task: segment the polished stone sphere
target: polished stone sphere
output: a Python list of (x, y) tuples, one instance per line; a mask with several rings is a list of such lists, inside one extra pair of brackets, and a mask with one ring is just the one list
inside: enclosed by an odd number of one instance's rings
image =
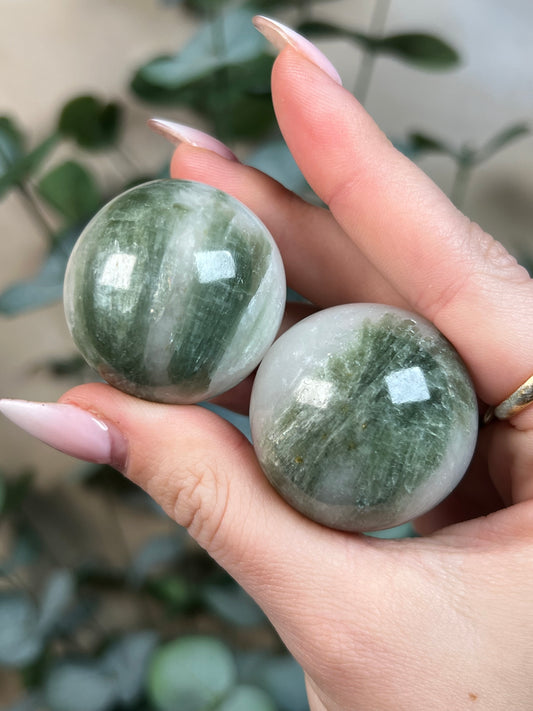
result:
[(250, 414), (251, 431), (255, 450), (266, 476), (286, 501), (311, 519), (331, 527), (351, 531), (372, 531), (394, 527), (427, 512), (451, 492), (468, 468), (477, 438), (478, 415), (476, 398), (467, 370), (451, 344), (425, 318), (396, 308), (375, 304), (351, 304), (326, 309), (299, 322), (276, 341), (261, 363), (253, 387)]
[(64, 290), (65, 316), (74, 341), (89, 364), (110, 384), (139, 398), (170, 403), (193, 403), (208, 399), (236, 385), (255, 369), (276, 335), (284, 311), (286, 291), (283, 265), (277, 246), (264, 225), (249, 209), (232, 197), (207, 185), (183, 180), (156, 180), (128, 190), (111, 201), (93, 218), (82, 233), (68, 262)]

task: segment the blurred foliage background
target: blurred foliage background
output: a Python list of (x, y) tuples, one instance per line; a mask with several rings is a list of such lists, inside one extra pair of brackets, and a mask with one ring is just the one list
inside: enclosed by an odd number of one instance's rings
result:
[[(347, 87), (364, 103), (397, 146), (430, 173), (455, 202), (505, 244), (529, 270), (533, 268), (533, 172), (531, 48), (526, 29), (533, 20), (533, 9), (524, 1), (473, 0), (468, 4), (448, 0), (437, 7), (405, 0), (134, 0), (51, 0), (45, 7), (34, 0), (0, 0), (0, 10), (13, 39), (3, 39), (0, 79), (0, 395), (52, 401), (69, 386), (93, 378), (69, 341), (61, 311), (61, 289), (66, 260), (83, 225), (108, 199), (137, 182), (168, 174), (169, 146), (144, 128), (151, 114), (178, 120), (207, 130), (227, 142), (243, 161), (261, 168), (309, 200), (314, 198), (276, 129), (268, 82), (274, 54), (250, 23), (254, 13), (274, 14), (316, 41), (336, 63)], [(302, 673), (254, 602), (145, 496), (107, 467), (84, 465), (45, 449), (2, 420), (0, 432), (0, 706), (11, 711), (105, 711), (122, 708), (138, 711), (305, 711), (307, 705)], [(222, 413), (247, 433), (248, 421)], [(382, 535), (408, 535), (408, 528)]]

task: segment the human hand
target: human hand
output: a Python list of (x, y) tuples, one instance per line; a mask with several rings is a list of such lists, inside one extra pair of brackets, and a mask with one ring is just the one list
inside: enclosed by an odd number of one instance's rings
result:
[[(312, 711), (497, 710), (530, 711), (533, 706), (533, 615), (530, 600), (533, 594), (533, 406), (506, 422), (494, 422), (481, 430), (476, 456), (464, 480), (447, 500), (415, 523), (423, 537), (405, 540), (382, 540), (330, 530), (308, 520), (285, 504), (266, 482), (248, 441), (229, 424), (201, 407), (160, 405), (137, 400), (101, 383), (75, 387), (56, 405), (16, 405), (3, 400), (2, 409), (21, 425), (57, 447), (80, 458), (111, 463), (155, 498), (260, 604), (305, 672)], [(216, 144), (185, 138), (172, 159), (172, 177), (205, 181), (241, 199), (264, 221), (280, 245), (290, 286), (320, 307), (359, 301), (388, 303), (420, 313), (434, 323), (456, 347), (470, 370), (480, 401), (496, 405), (530, 376), (533, 362), (533, 282), (500, 245), (462, 215), (416, 166), (395, 150), (354, 98), (336, 82), (334, 71), (314, 48), (282, 30), (275, 42), (286, 45), (273, 66), (273, 97), (281, 131), (307, 180), (330, 210), (308, 205), (269, 178), (239, 163)], [(247, 383), (223, 397), (223, 403), (237, 409), (246, 407)], [(289, 323), (303, 314), (288, 313)]]

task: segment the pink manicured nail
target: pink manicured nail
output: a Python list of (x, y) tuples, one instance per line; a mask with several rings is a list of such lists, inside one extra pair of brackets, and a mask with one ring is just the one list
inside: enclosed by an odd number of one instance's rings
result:
[(10, 399), (0, 399), (0, 411), (10, 420), (28, 433), (65, 454), (90, 462), (110, 464), (120, 470), (124, 466), (126, 458), (126, 444), (121, 434), (112, 426), (101, 421), (88, 412), (74, 405), (54, 403), (42, 403)]
[(337, 71), (333, 65), (317, 47), (301, 35), (285, 25), (268, 17), (260, 15), (254, 17), (253, 24), (279, 52), (288, 44), (310, 61), (321, 69), (332, 79), (341, 86), (342, 81)]
[(157, 118), (152, 118), (147, 121), (148, 126), (154, 131), (164, 137), (174, 145), (184, 143), (211, 151), (226, 159), (236, 161), (238, 160), (232, 151), (219, 140), (197, 129), (174, 122)]

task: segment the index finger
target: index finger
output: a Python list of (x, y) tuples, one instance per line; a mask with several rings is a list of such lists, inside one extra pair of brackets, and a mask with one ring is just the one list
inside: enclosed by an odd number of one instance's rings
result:
[(480, 397), (491, 405), (501, 400), (532, 374), (533, 366), (533, 281), (501, 245), (462, 215), (429, 178), (394, 147), (352, 95), (294, 49), (287, 47), (276, 60), (273, 73), (273, 97), (279, 124), (290, 150), (311, 186), (329, 207), (338, 222), (362, 252), (416, 311), (432, 321), (458, 349), (472, 374)]

